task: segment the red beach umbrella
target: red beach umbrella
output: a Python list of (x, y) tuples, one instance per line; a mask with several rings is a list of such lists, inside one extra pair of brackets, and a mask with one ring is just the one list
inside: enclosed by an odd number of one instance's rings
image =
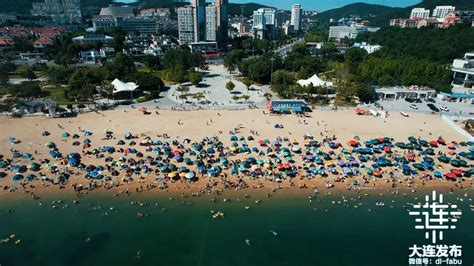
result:
[(440, 138), (442, 137), (438, 138), (437, 142), (442, 145), (446, 145), (446, 141), (442, 138)]
[(462, 176), (463, 174), (462, 170), (461, 170), (457, 168), (454, 168), (449, 171), (457, 176)]
[(349, 142), (348, 140), (348, 144), (353, 147), (356, 147), (360, 144), (358, 142), (354, 140), (350, 140)]
[(456, 180), (457, 177), (456, 176), (454, 173), (446, 173), (445, 176), (448, 180)]
[(382, 176), (382, 174), (380, 170), (375, 170), (374, 172), (373, 170), (373, 175), (378, 177)]
[(390, 153), (391, 151), (391, 147), (387, 146), (385, 146), (384, 149), (385, 152)]
[(433, 140), (429, 142), (430, 146), (434, 147), (438, 147), (438, 142)]
[(453, 143), (449, 143), (448, 145), (448, 149), (454, 150), (455, 148), (455, 144)]

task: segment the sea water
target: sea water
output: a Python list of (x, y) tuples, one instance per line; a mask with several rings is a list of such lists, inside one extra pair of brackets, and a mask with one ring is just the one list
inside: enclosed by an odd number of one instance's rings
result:
[[(249, 198), (229, 196), (230, 202), (223, 202), (225, 195), (216, 197), (216, 202), (211, 202), (211, 196), (196, 198), (182, 198), (176, 195), (172, 201), (167, 193), (152, 193), (115, 197), (96, 193), (79, 199), (79, 204), (73, 204), (73, 198), (48, 196), (35, 201), (29, 198), (18, 196), (0, 195), (0, 239), (16, 234), (15, 239), (22, 239), (18, 245), (11, 241), (0, 245), (0, 266), (33, 265), (85, 265), (89, 266), (96, 265), (255, 265), (408, 265), (409, 246), (429, 244), (420, 230), (415, 230), (414, 218), (408, 215), (407, 210), (413, 208), (407, 202), (416, 203), (414, 198), (368, 196), (359, 201), (342, 202), (341, 195), (324, 196), (319, 194), (310, 204), (307, 195), (276, 195), (270, 198), (253, 196)], [(474, 261), (474, 214), (469, 207), (469, 202), (464, 201), (460, 206), (464, 212), (455, 230), (446, 231), (444, 243), (463, 246), (463, 265), (472, 265)], [(213, 219), (210, 211), (220, 211), (224, 213), (224, 219)], [(374, 204), (381, 201), (385, 202), (385, 207), (378, 207)], [(454, 195), (446, 195), (448, 201), (454, 201)], [(132, 201), (141, 201), (143, 205), (131, 204)], [(257, 198), (263, 200), (256, 205)], [(61, 199), (62, 203), (52, 202)]]

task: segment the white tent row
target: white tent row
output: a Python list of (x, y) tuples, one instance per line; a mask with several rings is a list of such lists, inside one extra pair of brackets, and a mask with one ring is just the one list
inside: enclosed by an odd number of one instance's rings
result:
[(114, 87), (113, 94), (120, 92), (125, 91), (134, 91), (139, 87), (136, 83), (130, 82), (125, 83), (118, 79), (116, 79), (111, 83)]
[(334, 83), (321, 80), (316, 74), (311, 77), (311, 78), (304, 80), (298, 80), (297, 83), (304, 87), (305, 86), (307, 86), (311, 84), (315, 87), (321, 86), (324, 87), (332, 87)]

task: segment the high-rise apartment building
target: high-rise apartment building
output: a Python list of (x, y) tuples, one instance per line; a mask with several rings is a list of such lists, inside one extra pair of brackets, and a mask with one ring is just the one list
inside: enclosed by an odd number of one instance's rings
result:
[(191, 5), (194, 9), (194, 38), (196, 42), (199, 41), (204, 41), (206, 36), (206, 20), (205, 15), (206, 11), (205, 9), (206, 5), (206, 1), (204, 0), (191, 0)]
[(217, 40), (220, 42), (224, 42), (224, 44), (227, 40), (228, 34), (228, 0), (215, 0), (215, 3), (217, 15)]
[(294, 27), (292, 28), (296, 31), (299, 31), (301, 26), (302, 16), (302, 9), (300, 4), (294, 4), (292, 7), (290, 25)]
[(410, 15), (410, 19), (417, 18), (421, 18), (426, 19), (430, 17), (430, 11), (429, 9), (421, 8), (413, 8)]
[[(191, 5), (180, 8), (178, 8), (178, 21), (179, 39), (181, 43), (200, 42), (207, 41), (214, 42), (225, 43), (227, 39), (228, 29), (228, 0), (217, 0), (212, 4), (206, 5), (206, 0), (191, 0)], [(190, 37), (192, 33), (192, 38)]]
[(195, 14), (193, 6), (187, 6), (183, 7), (177, 8), (178, 22), (179, 42), (182, 44), (194, 42), (195, 40), (195, 36), (194, 29), (195, 31), (194, 23), (195, 19), (194, 18), (194, 14)]
[(77, 23), (82, 23), (81, 0), (45, 0), (44, 3), (39, 2), (37, 3), (32, 3), (32, 7), (31, 14), (34, 16), (46, 16), (51, 17), (52, 21), (56, 22), (60, 24)]
[(217, 7), (214, 5), (209, 5), (207, 6), (206, 7), (206, 41), (217, 41), (217, 26), (218, 22), (217, 13)]
[(433, 12), (432, 16), (438, 18), (443, 18), (450, 12), (455, 11), (455, 7), (453, 6), (436, 6)]

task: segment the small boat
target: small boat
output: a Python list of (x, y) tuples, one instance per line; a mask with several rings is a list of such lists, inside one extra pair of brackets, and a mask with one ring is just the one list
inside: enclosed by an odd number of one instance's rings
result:
[(408, 113), (404, 112), (400, 112), (401, 115), (405, 117), (409, 117)]
[(245, 241), (247, 245), (250, 245), (250, 241), (251, 240), (247, 239)]
[(20, 244), (21, 242), (21, 240), (19, 239), (15, 241), (15, 244)]
[(379, 207), (383, 207), (385, 204), (382, 202), (377, 202), (375, 205)]
[(275, 236), (277, 236), (279, 234), (275, 231), (271, 230), (269, 231)]
[(219, 211), (217, 212), (212, 215), (213, 219), (224, 218), (224, 213)]

